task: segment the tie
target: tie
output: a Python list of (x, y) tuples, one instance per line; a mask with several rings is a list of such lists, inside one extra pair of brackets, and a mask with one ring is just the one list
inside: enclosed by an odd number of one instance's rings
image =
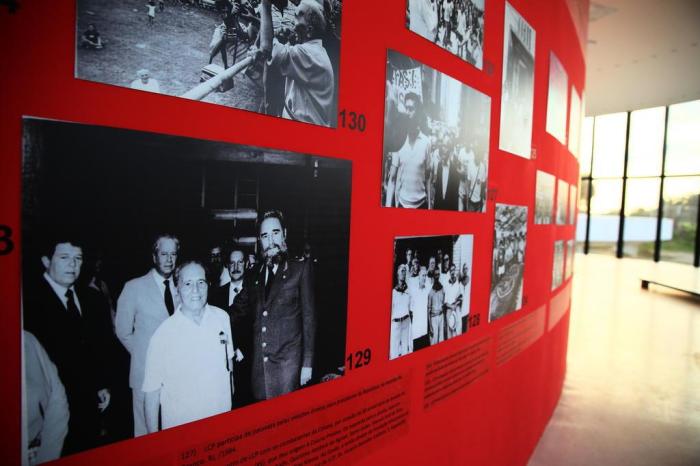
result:
[(174, 311), (174, 304), (172, 295), (169, 286), (169, 280), (167, 279), (163, 282), (165, 286), (164, 295), (164, 299), (166, 307), (168, 311), (169, 315), (173, 315)]
[(268, 265), (267, 270), (268, 270), (267, 277), (265, 285), (265, 297), (269, 296), (270, 291), (274, 277), (273, 265)]
[(72, 290), (68, 289), (65, 294), (67, 301), (67, 309), (69, 313), (72, 317), (80, 318), (81, 314), (78, 308), (74, 299), (74, 294)]

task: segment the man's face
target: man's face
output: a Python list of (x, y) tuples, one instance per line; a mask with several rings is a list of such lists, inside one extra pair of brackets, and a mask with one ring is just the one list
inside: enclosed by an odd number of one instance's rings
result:
[(454, 281), (457, 277), (456, 276), (456, 269), (455, 265), (452, 265), (449, 270), (450, 274), (450, 279)]
[(418, 275), (420, 267), (418, 258), (413, 258), (412, 262), (411, 263), (411, 272), (414, 277)]
[(429, 259), (428, 268), (428, 270), (432, 270), (431, 271), (436, 269), (436, 258), (431, 256)]
[(404, 266), (399, 267), (397, 275), (397, 276), (399, 283), (401, 283), (405, 282), (406, 278), (406, 267)]
[(222, 261), (221, 251), (221, 247), (217, 246), (215, 247), (214, 247), (210, 250), (209, 261), (212, 266), (216, 266), (217, 267), (221, 265)]
[(469, 276), (468, 275), (468, 266), (465, 262), (462, 267), (462, 275), (465, 277)]
[(177, 288), (181, 303), (184, 311), (197, 312), (204, 308), (207, 302), (208, 290), (208, 285), (205, 270), (197, 264), (190, 264), (182, 268), (179, 275)]
[(413, 253), (412, 255), (412, 250), (408, 249), (406, 252), (406, 263), (410, 265), (412, 261)]
[(424, 289), (427, 280), (428, 270), (424, 267), (422, 267), (419, 272), (418, 279), (419, 286)]
[(242, 277), (245, 269), (244, 256), (241, 251), (234, 251), (230, 254), (229, 261), (228, 270), (232, 281), (239, 281)]
[(444, 265), (443, 271), (445, 270), (444, 268), (448, 268), (450, 263), (449, 256), (447, 255), (446, 254), (443, 258), (443, 267)]
[(416, 118), (417, 102), (412, 98), (406, 98), (404, 102), (404, 108), (409, 118), (412, 122), (415, 122)]
[(147, 84), (149, 80), (150, 75), (147, 73), (141, 73), (140, 78), (143, 84)]
[(313, 13), (309, 12), (310, 7), (301, 2), (296, 8), (295, 15), (295, 24), (294, 28), (296, 33), (298, 37), (301, 41), (305, 41), (307, 39), (309, 32), (309, 26), (308, 15)]
[(83, 262), (82, 249), (69, 243), (58, 243), (51, 258), (44, 256), (41, 260), (49, 276), (57, 283), (67, 288), (71, 287), (77, 280), (79, 276), (82, 263)]
[(161, 275), (166, 278), (170, 277), (172, 274), (176, 265), (178, 250), (176, 242), (170, 238), (160, 238), (157, 243), (155, 254), (153, 256), (153, 261), (156, 271)]
[(286, 240), (286, 233), (283, 229), (279, 220), (273, 216), (263, 221), (260, 227), (260, 241), (263, 254), (265, 258), (272, 258), (278, 256), (279, 254), (287, 251)]

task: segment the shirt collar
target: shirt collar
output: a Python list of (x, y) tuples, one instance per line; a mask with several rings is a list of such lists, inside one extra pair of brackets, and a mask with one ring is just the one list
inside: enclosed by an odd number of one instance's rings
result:
[(63, 301), (67, 298), (65, 295), (68, 289), (70, 289), (75, 294), (75, 290), (73, 285), (69, 288), (68, 288), (60, 284), (53, 280), (47, 272), (44, 273), (44, 278), (49, 284), (58, 297)]

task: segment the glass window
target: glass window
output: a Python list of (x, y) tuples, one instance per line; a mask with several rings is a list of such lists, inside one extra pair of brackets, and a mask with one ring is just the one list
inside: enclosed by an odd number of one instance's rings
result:
[(666, 164), (666, 175), (696, 175), (700, 173), (700, 100), (669, 106), (669, 115), (667, 141)]
[(623, 237), (624, 241), (624, 256), (653, 259), (657, 225), (659, 195), (660, 185), (660, 178), (646, 178), (644, 179), (628, 179), (627, 183), (625, 201), (625, 220)]
[(694, 260), (694, 253), (697, 224), (698, 195), (700, 191), (700, 176), (696, 177), (689, 177), (667, 178), (664, 182), (664, 199), (663, 216), (661, 230), (661, 260), (692, 264)]
[(630, 138), (629, 142), (627, 175), (631, 177), (638, 176), (659, 176), (661, 172), (663, 148), (665, 116), (665, 107), (658, 107), (631, 112), (630, 120)]
[(618, 113), (595, 117), (595, 131), (593, 145), (593, 177), (622, 177), (623, 173), (626, 138), (627, 113)]
[(622, 198), (622, 179), (616, 179), (614, 180), (593, 180), (591, 188), (592, 190), (590, 212), (589, 252), (602, 253), (615, 255), (619, 230), (619, 216)]
[(580, 176), (585, 177), (590, 176), (591, 172), (592, 149), (593, 139), (593, 129), (594, 117), (586, 117), (583, 122), (581, 131), (580, 154), (579, 160), (580, 164)]

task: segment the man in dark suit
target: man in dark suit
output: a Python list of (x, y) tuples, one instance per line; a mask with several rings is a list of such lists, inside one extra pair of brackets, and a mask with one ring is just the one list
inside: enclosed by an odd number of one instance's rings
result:
[(278, 211), (267, 211), (262, 217), (259, 227), (259, 241), (264, 260), (246, 280), (242, 292), (238, 294), (234, 302), (235, 311), (252, 316), (253, 322), (252, 387), (253, 397), (258, 400), (268, 399), (291, 392), (308, 383), (312, 376), (316, 327), (312, 269), (310, 261), (292, 261), (287, 257), (286, 231), (282, 214)]
[(97, 291), (77, 284), (83, 260), (83, 247), (73, 238), (61, 238), (49, 241), (41, 259), (45, 272), (39, 282), (25, 284), (23, 310), (24, 329), (34, 334), (58, 369), (58, 374), (64, 386), (69, 406), (68, 433), (63, 446), (63, 455), (77, 452), (98, 446), (101, 414), (109, 405), (111, 396), (109, 379), (116, 341), (111, 331), (110, 309), (106, 301)]
[(440, 158), (433, 178), (435, 181), (434, 209), (441, 210), (458, 210), (458, 202), (459, 198), (458, 194), (459, 180), (456, 164), (453, 160), (451, 147), (445, 137), (440, 147)]
[(227, 270), (230, 276), (230, 282), (212, 290), (209, 299), (209, 303), (226, 311), (230, 315), (233, 338), (233, 343), (236, 349), (236, 357), (234, 361), (234, 376), (235, 386), (233, 407), (240, 407), (249, 404), (253, 401), (251, 390), (251, 367), (253, 339), (252, 334), (252, 322), (249, 316), (235, 312), (233, 304), (236, 296), (244, 289), (245, 255), (241, 248), (234, 247), (227, 254)]

